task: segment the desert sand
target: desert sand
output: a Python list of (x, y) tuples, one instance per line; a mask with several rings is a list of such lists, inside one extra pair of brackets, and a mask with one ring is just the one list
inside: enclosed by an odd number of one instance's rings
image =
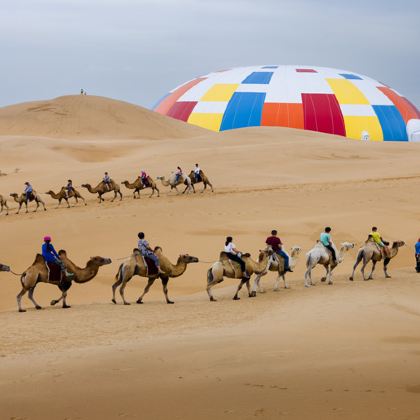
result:
[[(9, 199), (10, 215), (0, 214), (0, 261), (19, 273), (27, 269), (40, 249), (43, 234), (51, 234), (55, 247), (66, 249), (70, 258), (82, 267), (93, 254), (112, 258), (114, 264), (102, 268), (96, 278), (87, 284), (73, 286), (69, 292), (70, 309), (49, 306), (50, 300), (60, 295), (56, 287), (40, 283), (34, 295), (45, 309), (36, 311), (26, 296), (23, 301), (28, 313), (18, 313), (15, 298), (20, 289), (19, 278), (9, 273), (0, 273), (0, 419), (279, 419), (420, 419), (420, 275), (414, 272), (413, 244), (420, 235), (419, 214), (420, 153), (415, 143), (364, 143), (318, 133), (276, 128), (254, 128), (214, 134), (121, 102), (90, 96), (62, 98), (0, 109), (0, 169), (9, 175), (0, 177), (0, 195), (20, 192), (28, 179), (39, 193), (59, 189), (70, 176), (89, 204), (57, 209), (57, 202), (44, 195), (48, 211), (16, 215), (16, 205)], [(293, 274), (287, 275), (291, 288), (273, 292), (274, 272), (262, 278), (266, 292), (250, 300), (244, 290), (239, 301), (231, 301), (237, 282), (229, 279), (214, 289), (219, 302), (209, 303), (205, 289), (207, 268), (217, 259), (226, 235), (233, 234), (237, 247), (256, 255), (272, 228), (277, 228), (288, 249), (297, 244), (304, 249)], [(190, 265), (184, 275), (169, 282), (169, 295), (177, 303), (166, 306), (160, 284), (156, 283), (141, 306), (134, 303), (147, 282), (136, 276), (125, 289), (132, 306), (111, 304), (111, 286), (119, 265), (135, 246), (139, 230), (144, 230), (152, 245), (160, 245), (173, 262), (181, 252), (197, 256), (202, 262)], [(133, 200), (132, 192), (122, 187), (124, 200), (99, 204), (96, 197), (79, 187), (84, 182), (96, 184), (107, 170), (116, 181), (134, 180), (143, 167), (153, 176), (168, 175), (179, 165), (189, 171), (197, 161), (215, 186), (215, 193), (179, 195), (160, 185), (161, 197), (148, 199), (146, 190), (140, 200)], [(334, 273), (334, 286), (318, 282), (324, 270), (315, 269), (316, 287), (303, 288), (304, 258), (325, 225), (332, 225), (335, 243), (350, 241), (357, 244)], [(358, 249), (374, 224), (388, 240), (404, 240), (407, 244), (388, 267), (393, 279), (385, 279), (379, 264), (373, 281), (363, 281), (358, 271), (354, 283), (347, 280)]]

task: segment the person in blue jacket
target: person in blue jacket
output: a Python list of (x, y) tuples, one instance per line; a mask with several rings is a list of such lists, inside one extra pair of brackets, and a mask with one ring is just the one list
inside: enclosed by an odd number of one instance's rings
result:
[(415, 249), (416, 267), (416, 272), (419, 273), (420, 273), (420, 238), (419, 238), (415, 245)]
[(61, 277), (62, 281), (66, 276), (64, 263), (60, 260), (59, 256), (51, 242), (51, 237), (49, 236), (45, 236), (44, 238), (44, 242), (42, 246), (42, 255), (45, 261), (50, 264), (55, 264), (59, 266), (61, 270), (62, 275)]

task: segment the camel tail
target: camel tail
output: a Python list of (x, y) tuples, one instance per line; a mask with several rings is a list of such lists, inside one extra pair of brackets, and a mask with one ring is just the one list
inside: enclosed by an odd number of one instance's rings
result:
[(210, 268), (209, 270), (208, 268), (207, 275), (207, 282), (210, 283), (212, 282), (214, 277), (213, 278), (212, 268)]

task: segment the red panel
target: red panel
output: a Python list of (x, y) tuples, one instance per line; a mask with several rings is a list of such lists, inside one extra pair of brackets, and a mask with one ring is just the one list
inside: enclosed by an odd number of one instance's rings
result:
[(317, 73), (317, 71), (313, 69), (296, 69), (296, 72), (301, 73)]
[(198, 102), (190, 102), (184, 101), (186, 102), (176, 102), (171, 108), (168, 112), (167, 115), (176, 119), (184, 121), (187, 121), (192, 111), (197, 103)]
[(265, 103), (263, 109), (261, 125), (266, 126), (278, 126), (304, 129), (303, 104), (293, 103)]
[(398, 110), (406, 123), (411, 119), (416, 119), (420, 118), (420, 113), (414, 105), (409, 101), (406, 98), (402, 97), (388, 87), (377, 87), (382, 92), (388, 97)]
[(206, 78), (198, 78), (189, 82), (175, 90), (175, 91), (165, 98), (162, 101), (154, 110), (159, 113), (164, 115), (168, 115), (168, 112), (180, 97), (191, 88), (199, 83)]
[(306, 94), (302, 93), (302, 99), (304, 111), (304, 128), (308, 130), (316, 131), (345, 136), (346, 134), (344, 121), (339, 104), (334, 94)]

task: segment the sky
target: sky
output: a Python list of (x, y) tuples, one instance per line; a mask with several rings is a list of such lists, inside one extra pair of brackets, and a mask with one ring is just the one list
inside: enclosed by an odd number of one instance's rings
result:
[(339, 68), (367, 75), (388, 85), (400, 92), (420, 108), (420, 0), (315, 0), (20, 0), (0, 0), (0, 106), (21, 102), (78, 93), (82, 87), (90, 94), (110, 97), (149, 107), (172, 88), (190, 79), (216, 70), (238, 66), (272, 64), (298, 64)]

